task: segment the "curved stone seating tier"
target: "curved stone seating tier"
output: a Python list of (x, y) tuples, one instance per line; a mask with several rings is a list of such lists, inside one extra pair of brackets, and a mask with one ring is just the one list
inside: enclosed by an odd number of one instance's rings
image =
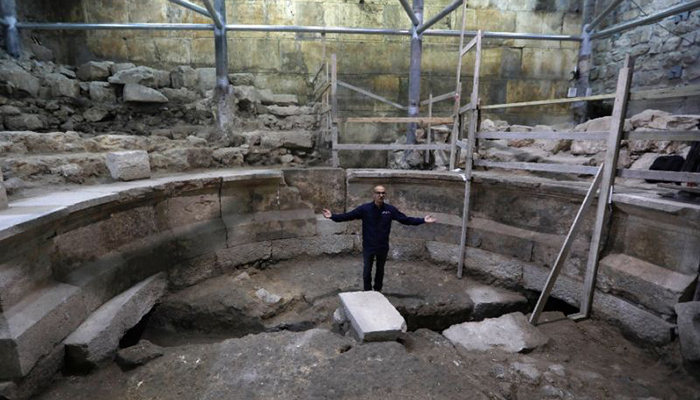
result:
[[(0, 215), (0, 380), (17, 380), (58, 368), (63, 357), (63, 341), (100, 306), (144, 279), (165, 271), (170, 287), (184, 287), (248, 264), (289, 259), (303, 254), (313, 256), (360, 251), (360, 222), (337, 224), (322, 218), (320, 209), (328, 206), (338, 213), (370, 200), (372, 186), (381, 183), (387, 187), (390, 202), (409, 215), (434, 214), (439, 222), (416, 229), (397, 224), (393, 225), (391, 258), (424, 259), (454, 267), (457, 263), (464, 182), (458, 173), (319, 168), (293, 169), (275, 170), (225, 170), (87, 187), (14, 201)], [(695, 284), (700, 248), (700, 207), (666, 200), (641, 193), (616, 193), (614, 216), (602, 261), (593, 315), (612, 321), (640, 340), (657, 344), (671, 342), (674, 319), (673, 305), (689, 296)], [(475, 177), (466, 266), (467, 272), (501, 286), (540, 291), (588, 186), (583, 182), (561, 182), (532, 177), (500, 175), (481, 171)], [(594, 215), (590, 213), (563, 273), (552, 295), (577, 306)]]

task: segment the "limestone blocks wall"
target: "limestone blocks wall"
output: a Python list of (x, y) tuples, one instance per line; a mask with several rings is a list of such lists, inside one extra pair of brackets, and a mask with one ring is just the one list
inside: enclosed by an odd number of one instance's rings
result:
[[(679, 20), (669, 17), (654, 24), (640, 26), (603, 39), (596, 40), (593, 44), (593, 64), (590, 77), (593, 90), (597, 93), (614, 93), (618, 72), (627, 53), (637, 58), (634, 76), (632, 83), (633, 88), (654, 88), (682, 86), (691, 83), (696, 83), (700, 73), (700, 37), (698, 33), (700, 26), (700, 17), (697, 12), (691, 12), (688, 19)], [(641, 2), (642, 11), (632, 2), (624, 2), (619, 5), (614, 13), (601, 24), (600, 29), (668, 9), (674, 2)], [(633, 104), (633, 112), (653, 107), (676, 108), (688, 113), (699, 113), (698, 101), (655, 101)], [(671, 72), (674, 67), (682, 69), (681, 75), (677, 77)], [(597, 14), (607, 5), (599, 1)]]

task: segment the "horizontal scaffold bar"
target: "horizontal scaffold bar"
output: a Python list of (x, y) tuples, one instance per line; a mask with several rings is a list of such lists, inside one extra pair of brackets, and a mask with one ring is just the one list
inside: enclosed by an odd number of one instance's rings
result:
[(334, 146), (334, 150), (449, 150), (451, 145), (444, 144), (338, 144)]
[(435, 117), (431, 118), (427, 117), (348, 117), (346, 118), (337, 118), (335, 122), (340, 123), (420, 123), (443, 124), (453, 123), (453, 118), (439, 117)]
[[(19, 29), (44, 30), (170, 30), (213, 30), (214, 24), (151, 23), (52, 23), (20, 22), (16, 24)], [(271, 32), (310, 33), (341, 34), (392, 35), (411, 36), (411, 30), (388, 29), (382, 28), (358, 28), (336, 27), (304, 26), (249, 25), (233, 24), (226, 24), (226, 31)], [(484, 32), (484, 38), (505, 39), (519, 39), (565, 41), (582, 41), (581, 37), (576, 35), (559, 35), (501, 32)], [(424, 36), (440, 36), (459, 37), (462, 32), (458, 30), (428, 30), (423, 33)], [(476, 36), (477, 31), (465, 31), (463, 35), (471, 37)]]

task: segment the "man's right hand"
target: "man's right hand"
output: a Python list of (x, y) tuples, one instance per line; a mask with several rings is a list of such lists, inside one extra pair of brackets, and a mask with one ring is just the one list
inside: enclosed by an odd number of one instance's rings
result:
[(328, 209), (324, 208), (322, 211), (323, 216), (328, 219), (330, 219), (332, 215), (331, 211)]

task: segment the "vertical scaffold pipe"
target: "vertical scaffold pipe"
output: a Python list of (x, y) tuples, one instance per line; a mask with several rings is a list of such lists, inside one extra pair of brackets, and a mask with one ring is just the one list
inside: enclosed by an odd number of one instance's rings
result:
[(214, 26), (215, 44), (216, 79), (216, 85), (217, 89), (225, 93), (228, 89), (229, 82), (228, 77), (228, 59), (226, 26), (226, 17), (225, 0), (214, 0), (214, 10), (218, 13), (223, 25), (221, 28)]
[[(408, 117), (419, 117), (420, 88), (421, 70), (422, 48), (422, 36), (416, 33), (416, 29), (423, 20), (423, 0), (413, 0), (413, 11), (420, 23), (413, 26), (412, 31), (410, 54), (409, 79), (409, 86), (408, 90), (409, 94), (408, 105)], [(417, 123), (409, 123), (407, 129), (406, 143), (411, 144), (416, 143), (416, 133)]]
[(6, 52), (17, 59), (20, 56), (21, 52), (20, 38), (17, 26), (16, 5), (15, 0), (0, 0), (0, 13), (2, 17), (2, 22), (4, 33)]

